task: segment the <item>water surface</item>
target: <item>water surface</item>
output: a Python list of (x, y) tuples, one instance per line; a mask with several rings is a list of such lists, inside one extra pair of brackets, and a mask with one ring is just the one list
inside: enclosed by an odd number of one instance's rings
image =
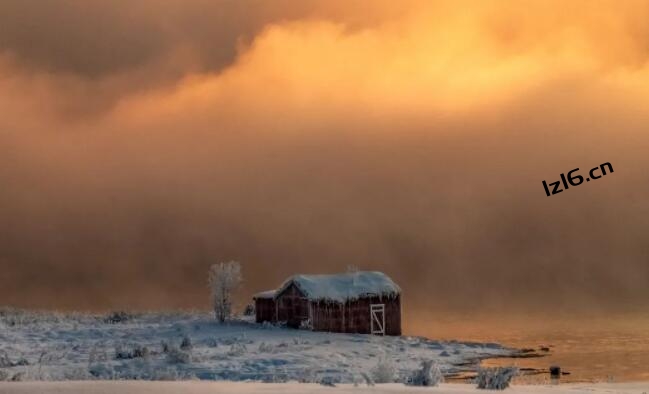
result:
[[(557, 365), (571, 374), (562, 376), (561, 381), (597, 382), (606, 381), (649, 381), (649, 314), (636, 313), (604, 316), (553, 314), (541, 314), (525, 316), (492, 316), (448, 314), (427, 318), (423, 323), (409, 328), (412, 333), (440, 339), (454, 339), (496, 342), (509, 346), (520, 348), (532, 348), (539, 351), (542, 346), (550, 349), (546, 357), (538, 358), (485, 360), (482, 365), (515, 365), (521, 368), (534, 368), (547, 370), (550, 365)], [(520, 378), (529, 381), (545, 381), (549, 379), (549, 374), (545, 373), (532, 377), (528, 376)]]

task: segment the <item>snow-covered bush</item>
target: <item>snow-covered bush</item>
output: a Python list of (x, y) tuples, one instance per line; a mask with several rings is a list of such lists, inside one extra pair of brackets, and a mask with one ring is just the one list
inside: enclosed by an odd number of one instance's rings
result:
[(182, 340), (182, 341), (180, 345), (180, 349), (186, 351), (191, 350), (193, 347), (191, 339), (189, 336), (185, 335)]
[(395, 380), (396, 372), (396, 368), (393, 362), (386, 355), (381, 357), (378, 361), (376, 365), (371, 371), (371, 375), (373, 382), (378, 383), (393, 383)]
[(209, 274), (209, 281), (214, 311), (216, 319), (222, 322), (231, 317), (232, 311), (232, 294), (239, 286), (242, 280), (241, 267), (240, 263), (233, 261), (215, 264), (210, 267)]
[(149, 349), (145, 346), (136, 345), (131, 348), (124, 347), (123, 345), (117, 345), (115, 348), (115, 359), (125, 359), (144, 358), (148, 358), (150, 354)]
[(9, 359), (9, 357), (7, 353), (3, 351), (4, 352), (0, 353), (0, 368), (6, 368), (11, 367), (13, 366), (13, 362)]
[(131, 320), (135, 317), (133, 314), (128, 313), (124, 311), (116, 311), (111, 313), (104, 318), (104, 322), (106, 323), (113, 324), (125, 323)]
[(111, 366), (107, 364), (103, 363), (98, 363), (89, 366), (88, 371), (94, 378), (106, 380), (114, 379), (115, 375), (115, 372)]
[(371, 376), (364, 372), (361, 372), (361, 375), (365, 381), (368, 387), (369, 386), (374, 386), (375, 383), (374, 382)]
[(272, 323), (268, 321), (264, 321), (261, 325), (261, 328), (266, 329), (277, 329), (278, 327), (277, 325)]
[(12, 327), (42, 323), (54, 323), (59, 322), (59, 314), (51, 313), (43, 313), (35, 311), (29, 311), (8, 307), (0, 307), (0, 321), (6, 325)]
[(299, 329), (307, 330), (311, 330), (313, 328), (312, 323), (310, 319), (307, 319), (300, 322)]
[(299, 337), (294, 337), (293, 340), (294, 345), (306, 345), (310, 343), (309, 341)]
[(268, 353), (273, 352), (274, 348), (275, 347), (271, 344), (266, 344), (265, 342), (261, 342), (259, 346), (258, 351), (261, 353)]
[(101, 350), (96, 347), (98, 346), (94, 346), (89, 353), (88, 362), (89, 365), (95, 363), (100, 362), (104, 362), (108, 360), (108, 356), (105, 350), (101, 349)]
[(476, 378), (477, 388), (482, 389), (499, 390), (503, 390), (508, 387), (513, 377), (518, 374), (518, 369), (515, 367), (498, 367), (494, 368), (480, 368)]
[(335, 384), (340, 382), (332, 376), (328, 375), (323, 377), (319, 380), (319, 384), (324, 386), (331, 387), (335, 387)]
[(84, 368), (76, 367), (77, 368), (72, 368), (63, 372), (63, 376), (65, 380), (72, 380), (77, 381), (86, 380), (88, 379), (92, 376), (88, 370)]
[(147, 346), (136, 346), (133, 350), (133, 357), (136, 358), (147, 358), (150, 356), (150, 352)]
[(26, 376), (25, 372), (17, 372), (16, 375), (15, 373), (11, 379), (11, 381), (17, 382), (20, 381), (24, 381), (26, 377)]
[(166, 368), (168, 369), (156, 369), (153, 373), (151, 377), (152, 380), (165, 381), (172, 381), (181, 380), (181, 377), (176, 369), (172, 369)]
[(431, 360), (421, 362), (421, 369), (414, 372), (412, 376), (407, 379), (406, 384), (414, 386), (438, 386), (438, 384), (444, 382), (444, 378), (442, 373), (437, 363)]
[(1, 369), (0, 370), (0, 381), (5, 381), (9, 379), (9, 373)]
[(5, 368), (17, 366), (24, 366), (29, 365), (29, 361), (24, 358), (20, 358), (16, 361), (11, 361), (11, 360), (5, 350), (0, 353), (0, 368)]
[(162, 353), (166, 353), (165, 354), (169, 351), (170, 346), (169, 345), (166, 341), (162, 340), (160, 343), (161, 345)]
[(230, 350), (226, 353), (230, 356), (234, 356), (236, 357), (241, 356), (246, 353), (247, 349), (245, 344), (238, 342), (236, 342), (231, 345)]
[(317, 370), (312, 365), (311, 367), (304, 368), (300, 374), (298, 381), (301, 383), (316, 383), (317, 381)]
[(187, 364), (191, 362), (191, 353), (183, 351), (175, 347), (168, 347), (166, 354), (166, 359), (168, 363), (173, 364)]

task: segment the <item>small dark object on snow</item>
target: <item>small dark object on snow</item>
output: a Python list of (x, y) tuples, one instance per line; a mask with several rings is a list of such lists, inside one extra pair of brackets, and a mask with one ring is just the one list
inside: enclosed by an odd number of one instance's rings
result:
[(561, 375), (561, 370), (560, 366), (556, 366), (556, 365), (554, 366), (550, 366), (549, 371), (550, 371), (550, 375), (552, 379), (559, 379)]

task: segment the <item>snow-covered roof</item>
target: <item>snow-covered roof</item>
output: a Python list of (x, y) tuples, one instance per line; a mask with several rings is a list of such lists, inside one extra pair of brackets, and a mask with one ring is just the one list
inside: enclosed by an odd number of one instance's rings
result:
[(282, 286), (275, 292), (276, 296), (280, 294), (293, 283), (308, 299), (313, 301), (326, 300), (338, 302), (344, 302), (347, 300), (352, 300), (369, 295), (376, 295), (389, 297), (398, 295), (401, 291), (398, 285), (382, 272), (374, 271), (360, 271), (341, 274), (323, 275), (295, 275), (286, 280)]
[(267, 291), (259, 292), (253, 296), (253, 299), (273, 299), (276, 293), (276, 290), (269, 290)]

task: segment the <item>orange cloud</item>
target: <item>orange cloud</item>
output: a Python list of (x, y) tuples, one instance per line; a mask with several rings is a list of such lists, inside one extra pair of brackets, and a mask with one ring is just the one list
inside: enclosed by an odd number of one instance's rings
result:
[[(82, 285), (64, 303), (75, 306), (75, 295), (82, 294), (91, 306), (118, 305), (131, 297), (111, 299), (113, 286), (130, 295), (146, 289), (139, 306), (190, 306), (207, 302), (200, 287), (206, 267), (216, 259), (241, 259), (248, 268), (250, 291), (273, 284), (296, 270), (338, 270), (350, 263), (388, 271), (409, 289), (410, 305), (425, 309), (431, 293), (460, 308), (480, 302), (492, 304), (528, 303), (551, 297), (591, 307), (615, 292), (617, 301), (637, 302), (648, 294), (643, 213), (649, 189), (643, 186), (646, 158), (649, 92), (647, 6), (646, 2), (511, 2), (492, 4), (473, 2), (442, 2), (374, 3), (369, 16), (366, 3), (315, 2), (299, 10), (264, 7), (241, 27), (232, 22), (242, 10), (175, 5), (191, 23), (168, 14), (135, 12), (132, 21), (119, 13), (89, 12), (105, 24), (113, 19), (136, 38), (139, 52), (111, 35), (86, 50), (89, 57), (97, 50), (104, 64), (65, 63), (58, 54), (32, 53), (19, 43), (4, 51), (0, 63), (0, 180), (6, 189), (1, 196), (0, 258), (9, 274), (0, 281), (0, 294), (19, 302), (18, 289), (27, 285), (35, 304), (47, 303), (60, 285), (75, 276)], [(577, 167), (608, 161), (617, 169), (612, 177), (548, 199), (540, 181)], [(125, 58), (105, 56), (112, 47)], [(221, 20), (228, 29), (211, 30)]]

